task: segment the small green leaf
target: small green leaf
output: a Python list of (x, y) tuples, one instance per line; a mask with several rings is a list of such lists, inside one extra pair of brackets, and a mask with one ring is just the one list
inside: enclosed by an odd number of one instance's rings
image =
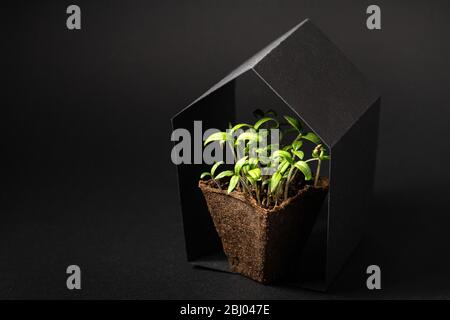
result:
[(257, 133), (253, 131), (246, 131), (239, 135), (236, 141), (236, 145), (237, 144), (241, 141), (246, 140), (254, 141), (258, 141), (259, 137)]
[(250, 183), (253, 187), (254, 186), (256, 185), (256, 180), (250, 176), (246, 176), (246, 178)]
[(280, 164), (278, 168), (278, 172), (279, 170), (281, 174), (282, 173), (286, 172), (290, 165), (290, 164), (287, 160), (283, 160)]
[(318, 158), (319, 157), (319, 153), (317, 149), (313, 149), (312, 153), (312, 157), (314, 158)]
[(251, 128), (252, 126), (248, 124), (242, 123), (244, 124), (238, 124), (231, 128), (230, 130), (230, 134), (232, 134), (238, 130), (243, 127), (249, 127)]
[(284, 159), (290, 163), (294, 162), (293, 161), (291, 154), (289, 152), (282, 150), (277, 150), (273, 153), (272, 158), (275, 159), (279, 158)]
[(289, 152), (284, 150), (276, 150), (273, 154), (273, 158), (287, 158), (291, 156)]
[(269, 121), (274, 121), (276, 123), (276, 127), (274, 128), (278, 128), (279, 124), (277, 123), (279, 122), (274, 119), (270, 117), (265, 117), (259, 120), (255, 123), (254, 128), (256, 130), (258, 130), (260, 126), (261, 126), (265, 123)]
[(302, 135), (302, 139), (308, 140), (316, 144), (319, 144), (321, 142), (319, 137), (315, 134), (311, 132), (309, 132), (305, 135)]
[(295, 118), (288, 116), (284, 116), (284, 117), (291, 126), (296, 129), (297, 132), (301, 132), (302, 127), (301, 126), (300, 122)]
[(295, 155), (300, 159), (302, 160), (304, 157), (304, 152), (300, 150), (294, 150), (292, 151), (294, 155)]
[(202, 179), (207, 176), (211, 176), (212, 175), (208, 172), (203, 172), (200, 177), (200, 179)]
[(282, 176), (280, 172), (276, 171), (272, 176), (270, 182), (270, 188), (272, 194), (277, 188), (282, 178)]
[(304, 161), (299, 161), (294, 164), (294, 165), (298, 170), (302, 172), (305, 177), (306, 182), (307, 181), (312, 179), (312, 175), (311, 170), (308, 164)]
[(224, 171), (218, 174), (216, 177), (217, 180), (221, 179), (225, 177), (233, 176), (234, 174), (234, 172), (230, 170), (225, 170), (227, 171)]
[(242, 168), (247, 161), (248, 156), (245, 156), (238, 160), (235, 165), (234, 170), (235, 175), (239, 175)]
[(230, 180), (230, 181), (227, 192), (230, 193), (234, 190), (239, 180), (239, 176), (237, 175), (233, 175)]
[(321, 160), (329, 160), (332, 158), (328, 155), (324, 155), (326, 156), (323, 156)]
[(205, 140), (204, 145), (206, 145), (211, 142), (214, 141), (226, 141), (227, 139), (227, 133), (225, 132), (217, 132), (212, 134)]
[(258, 168), (253, 169), (248, 171), (248, 175), (250, 176), (255, 180), (259, 180), (261, 177), (261, 170)]
[(211, 171), (211, 176), (214, 176), (216, 170), (220, 165), (224, 163), (224, 161), (220, 161), (220, 162), (215, 163), (212, 168)]
[(292, 148), (295, 150), (299, 150), (301, 147), (303, 143), (302, 141), (298, 140), (294, 141), (292, 144)]

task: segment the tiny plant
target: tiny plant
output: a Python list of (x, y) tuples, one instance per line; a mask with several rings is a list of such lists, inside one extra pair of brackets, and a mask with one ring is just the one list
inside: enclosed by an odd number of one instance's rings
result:
[(219, 183), (218, 183), (217, 179), (224, 177), (223, 172), (221, 173), (216, 177), (215, 174), (216, 169), (222, 164), (225, 162), (221, 161), (216, 163), (212, 166), (212, 167), (210, 172), (203, 172), (200, 177), (200, 179), (202, 179), (208, 176), (209, 176), (219, 189), (221, 188)]
[[(289, 198), (289, 194), (296, 191), (299, 187), (313, 180), (313, 185), (318, 186), (322, 162), (330, 159), (326, 149), (316, 134), (304, 131), (299, 120), (290, 116), (283, 116), (283, 123), (278, 120), (275, 112), (271, 110), (264, 112), (258, 108), (253, 114), (258, 118), (253, 125), (243, 123), (232, 126), (225, 132), (212, 133), (205, 141), (204, 145), (214, 142), (219, 142), (222, 146), (227, 144), (230, 148), (235, 159), (234, 167), (230, 170), (224, 170), (216, 175), (217, 168), (225, 162), (219, 161), (213, 165), (210, 172), (201, 173), (200, 179), (209, 177), (218, 189), (226, 188), (228, 193), (238, 190), (252, 198), (261, 206), (267, 208), (275, 206)], [(294, 138), (288, 143), (278, 143), (262, 146), (257, 144), (264, 139), (268, 140), (273, 131), (270, 129), (278, 129), (280, 141), (293, 134)], [(303, 150), (304, 143), (314, 144), (311, 158), (305, 159), (305, 154)], [(312, 162), (316, 162), (316, 170), (314, 176), (310, 166)]]

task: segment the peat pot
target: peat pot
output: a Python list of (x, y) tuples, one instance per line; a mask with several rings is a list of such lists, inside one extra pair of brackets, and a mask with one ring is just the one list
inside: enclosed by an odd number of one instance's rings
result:
[(271, 209), (267, 209), (258, 205), (255, 200), (238, 191), (228, 194), (226, 190), (221, 190), (215, 187), (211, 181), (199, 181), (199, 186), (204, 196), (215, 227), (221, 240), (224, 252), (227, 257), (231, 271), (241, 274), (261, 283), (268, 284), (282, 279), (289, 275), (292, 268), (296, 263), (307, 240), (328, 190), (329, 182), (327, 178), (320, 178), (317, 187), (307, 184), (293, 196)]

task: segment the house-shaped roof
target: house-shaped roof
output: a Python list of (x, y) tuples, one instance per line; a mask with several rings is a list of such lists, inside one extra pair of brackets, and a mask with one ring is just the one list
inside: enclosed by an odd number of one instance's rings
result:
[(362, 74), (345, 56), (310, 20), (306, 19), (264, 48), (237, 68), (194, 101), (174, 117), (215, 91), (232, 81), (247, 71), (252, 71), (310, 127), (329, 148), (333, 146), (379, 97), (373, 86), (366, 80)]
[[(334, 44), (311, 22), (306, 19), (253, 56), (176, 115), (172, 120), (173, 128), (187, 128), (192, 131), (192, 122), (201, 119), (206, 128), (225, 128), (236, 114), (236, 82), (252, 72), (251, 81), (259, 81), (261, 86), (274, 94), (298, 115), (309, 128), (316, 133), (329, 148), (331, 158), (329, 165), (330, 188), (321, 210), (323, 219), (317, 225), (317, 236), (310, 247), (323, 258), (304, 259), (321, 275), (313, 284), (302, 284), (314, 288), (326, 288), (357, 244), (361, 236), (364, 224), (364, 214), (370, 209), (368, 205), (371, 195), (375, 166), (380, 100), (376, 90)], [(204, 168), (200, 165), (179, 164), (177, 168), (188, 260), (200, 266), (221, 270), (228, 270), (228, 266), (222, 257), (215, 257), (222, 249), (201, 193), (197, 187), (196, 181)], [(358, 154), (358, 161), (353, 161), (354, 153)]]

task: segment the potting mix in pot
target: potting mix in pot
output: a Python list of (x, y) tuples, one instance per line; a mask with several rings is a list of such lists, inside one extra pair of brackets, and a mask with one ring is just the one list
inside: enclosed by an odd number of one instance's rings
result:
[[(205, 172), (200, 176), (199, 186), (203, 193), (212, 219), (219, 236), (232, 271), (238, 273), (265, 284), (280, 280), (290, 273), (292, 267), (300, 254), (311, 231), (317, 215), (328, 191), (329, 182), (327, 178), (319, 176), (322, 162), (331, 159), (320, 140), (313, 132), (304, 132), (298, 119), (285, 115), (282, 122), (278, 120), (275, 111), (264, 112), (258, 109), (254, 113), (257, 118), (255, 124), (238, 124), (223, 132), (214, 133), (205, 140), (204, 145), (216, 141), (234, 156), (234, 167), (219, 172), (219, 166), (226, 167), (223, 161), (215, 163), (209, 172)], [(310, 158), (305, 156), (309, 144)]]

